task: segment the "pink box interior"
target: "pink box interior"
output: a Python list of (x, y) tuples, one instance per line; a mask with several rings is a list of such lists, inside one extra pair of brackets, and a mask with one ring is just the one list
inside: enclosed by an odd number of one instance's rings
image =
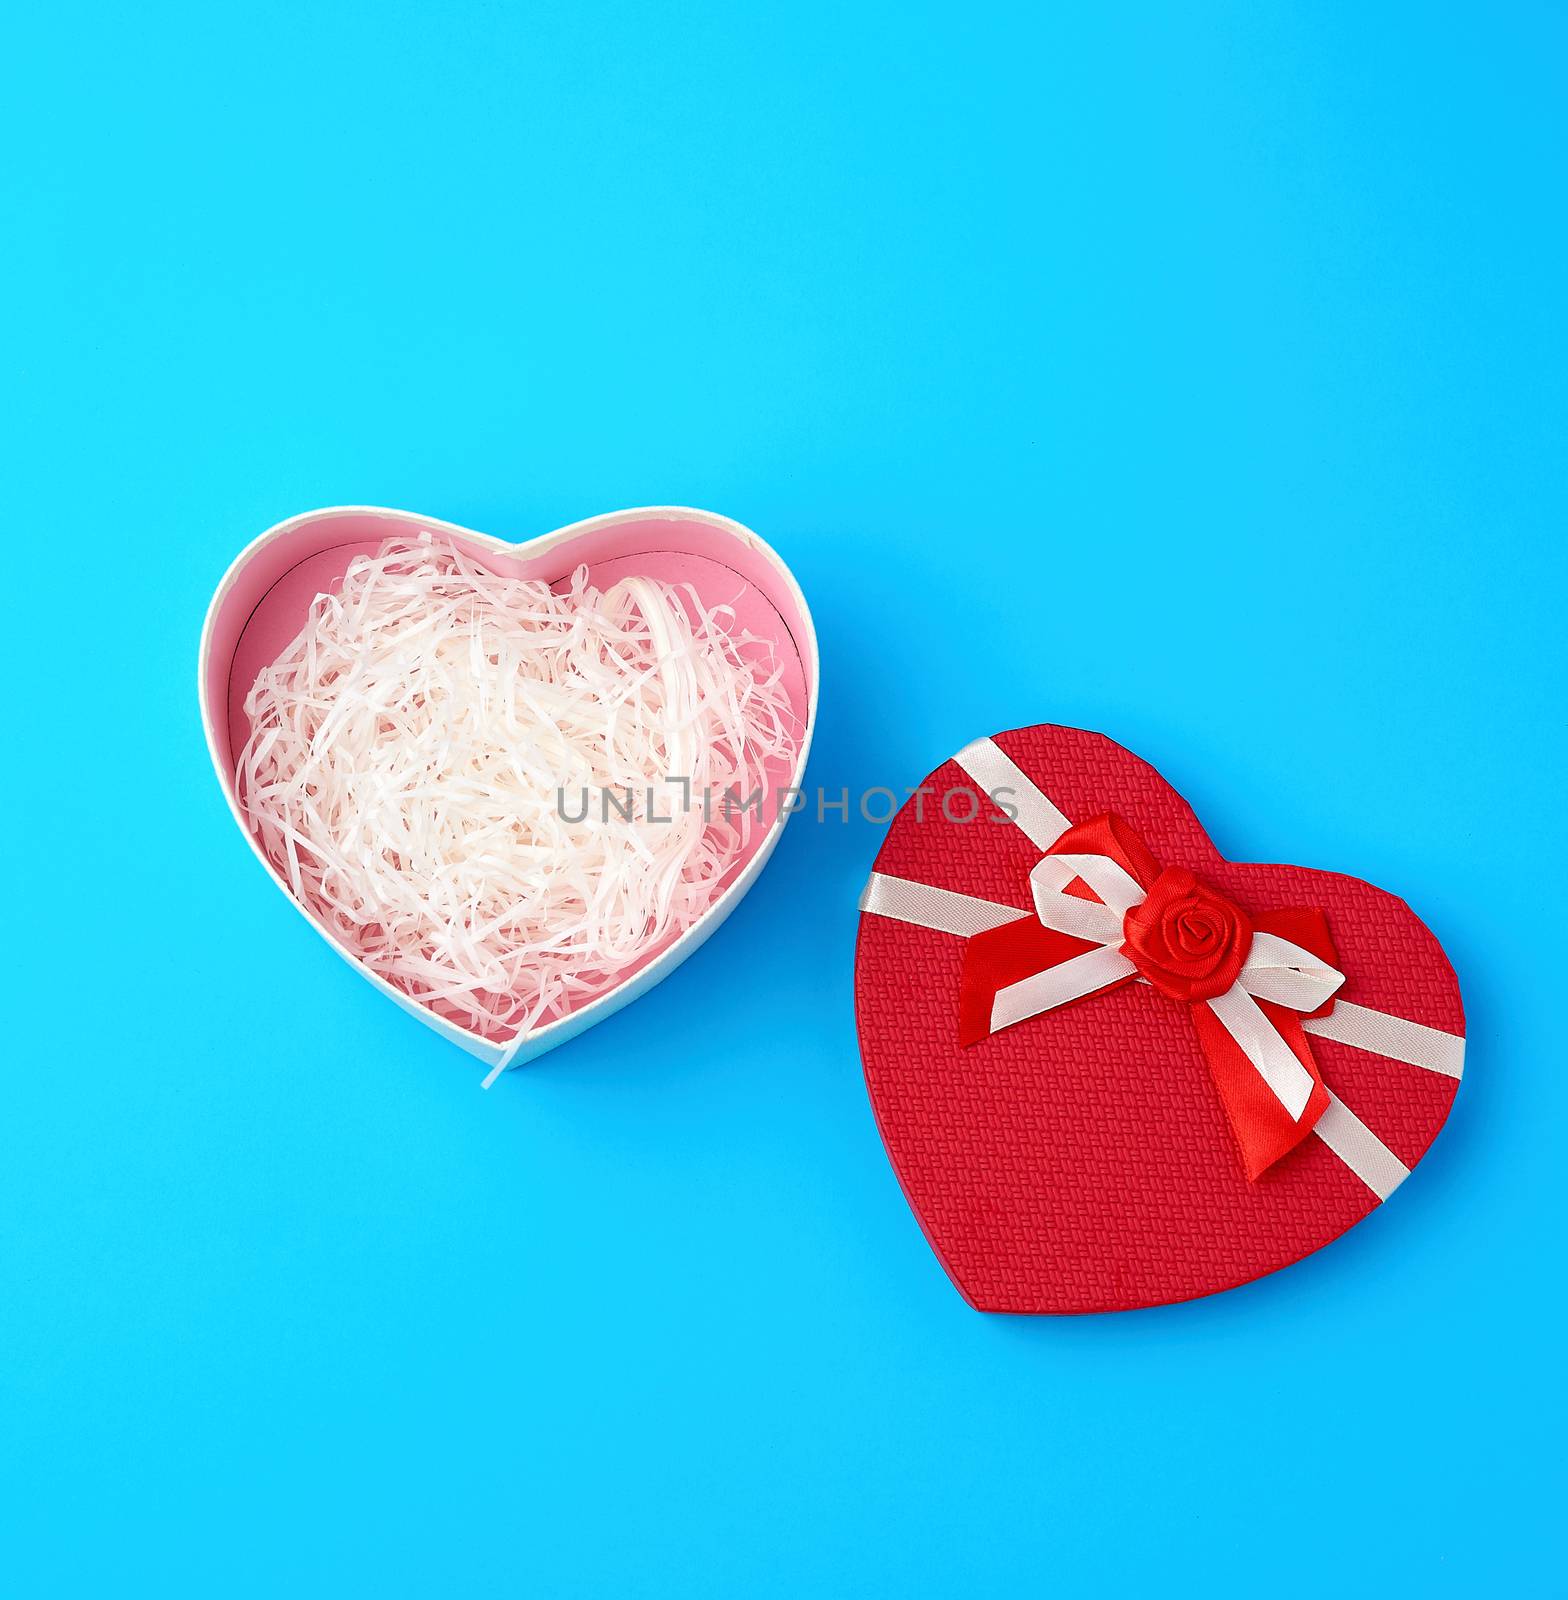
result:
[[(237, 809), (234, 766), (250, 730), (243, 704), (259, 670), (277, 657), (303, 626), (313, 598), (337, 584), (356, 555), (374, 553), (386, 539), (427, 529), (447, 535), (492, 571), (561, 585), (578, 565), (587, 564), (591, 583), (602, 589), (627, 576), (645, 576), (692, 587), (705, 606), (731, 605), (736, 627), (770, 642), (783, 669), (783, 682), (805, 737), (811, 700), (811, 631), (796, 590), (776, 556), (733, 526), (694, 517), (636, 513), (599, 522), (545, 551), (504, 552), (463, 538), (439, 523), (406, 514), (350, 510), (304, 517), (262, 547), (236, 572), (212, 622), (204, 691), (218, 733), (220, 776)], [(738, 876), (765, 841), (778, 809), (778, 789), (791, 781), (791, 772), (783, 769), (771, 777), (761, 826), (729, 877)], [(628, 978), (661, 953), (654, 949), (620, 976)]]

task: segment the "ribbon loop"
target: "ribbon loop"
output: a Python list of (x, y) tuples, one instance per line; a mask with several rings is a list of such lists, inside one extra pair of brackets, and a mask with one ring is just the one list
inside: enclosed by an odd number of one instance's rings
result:
[[(1061, 854), (1044, 856), (1031, 873), (1031, 883), (1037, 914), (1044, 927), (1100, 944), (1121, 943), (1125, 913), (1144, 899), (1144, 888), (1115, 861), (1105, 855)], [(1081, 880), (1099, 899), (1091, 900), (1066, 893), (1069, 884)]]
[(1163, 868), (1123, 818), (1108, 815), (1064, 832), (1030, 874), (1036, 915), (977, 933), (967, 944), (961, 984), (960, 1040), (966, 1045), (1062, 1006), (1142, 980), (1190, 1009), (1196, 1034), (1240, 1147), (1248, 1178), (1256, 1178), (1309, 1133), (1330, 1102), (1300, 1022), (1326, 1008), (1343, 983), (1323, 913), (1317, 909), (1268, 913), (1256, 919), (1183, 869)]
[(1324, 1006), (1344, 983), (1344, 975), (1331, 965), (1291, 941), (1266, 932), (1257, 931), (1239, 981), (1254, 997), (1309, 1014)]

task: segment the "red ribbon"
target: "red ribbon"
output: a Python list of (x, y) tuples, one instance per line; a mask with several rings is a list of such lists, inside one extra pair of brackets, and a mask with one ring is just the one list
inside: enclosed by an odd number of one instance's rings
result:
[[(1254, 1180), (1307, 1137), (1330, 1102), (1302, 1026), (1303, 1016), (1320, 1016), (1332, 1008), (1332, 998), (1309, 1014), (1258, 999), (1259, 1008), (1314, 1081), (1302, 1115), (1293, 1119), (1206, 1001), (1225, 992), (1239, 977), (1255, 930), (1291, 941), (1332, 966), (1338, 963), (1325, 914), (1315, 907), (1249, 914), (1182, 868), (1162, 868), (1137, 833), (1122, 818), (1108, 814), (1068, 829), (1046, 854), (1107, 856), (1121, 866), (1145, 892), (1145, 899), (1125, 914), (1122, 952), (1137, 969), (1070, 1003), (1100, 996), (1142, 978), (1171, 1000), (1186, 1006), (1250, 1180)], [(976, 935), (965, 943), (960, 992), (960, 1044), (970, 1046), (992, 1035), (992, 1006), (999, 991), (1097, 947), (1086, 941), (1047, 927), (1031, 916)], [(1080, 878), (1064, 891), (1092, 901), (1098, 898)], [(1028, 1019), (1049, 1027), (1048, 1016)]]

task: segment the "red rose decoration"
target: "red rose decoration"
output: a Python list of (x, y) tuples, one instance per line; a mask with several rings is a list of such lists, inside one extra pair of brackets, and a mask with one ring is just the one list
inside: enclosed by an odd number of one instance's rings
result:
[(1124, 920), (1125, 953), (1154, 987), (1174, 999), (1191, 1004), (1222, 995), (1234, 985), (1244, 965), (1254, 935), (1250, 921), (1237, 905), (1205, 886), (1188, 870), (1169, 866), (1159, 873), (1143, 902), (1129, 910)]
[[(1437, 941), (1402, 901), (1342, 874), (1225, 861), (1186, 802), (1151, 767), (1101, 735), (1045, 725), (975, 741), (924, 781), (928, 792), (970, 791), (999, 825), (968, 825), (913, 797), (891, 826), (866, 888), (857, 949), (856, 1008), (870, 1102), (902, 1187), (936, 1254), (970, 1304), (995, 1313), (1079, 1313), (1165, 1304), (1232, 1287), (1299, 1260), (1357, 1224), (1401, 1185), (1442, 1126), (1462, 1074), (1465, 1024), (1457, 981)], [(1294, 1113), (1260, 1070), (1253, 1046), (1272, 1035), (1316, 1079), (1304, 1109)], [(1296, 974), (1316, 979), (1288, 1005), (1247, 987), (1290, 956), (1269, 941), (1297, 945)], [(1061, 914), (1063, 897), (1118, 908)], [(1039, 1011), (997, 1001), (1020, 986)], [(1010, 787), (1016, 816), (984, 798)], [(1090, 873), (1065, 882), (1052, 854)], [(1137, 892), (1100, 864), (1108, 860), (1136, 882)], [(1282, 1086), (1290, 1064), (1269, 1046)]]

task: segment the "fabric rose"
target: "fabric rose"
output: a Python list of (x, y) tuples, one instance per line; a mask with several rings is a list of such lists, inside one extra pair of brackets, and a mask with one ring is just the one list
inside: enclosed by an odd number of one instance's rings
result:
[(1192, 1004), (1217, 997), (1231, 988), (1242, 971), (1252, 940), (1253, 927), (1243, 911), (1182, 868), (1165, 868), (1158, 873), (1143, 902), (1127, 912), (1124, 921), (1124, 952), (1154, 987), (1174, 999)]

